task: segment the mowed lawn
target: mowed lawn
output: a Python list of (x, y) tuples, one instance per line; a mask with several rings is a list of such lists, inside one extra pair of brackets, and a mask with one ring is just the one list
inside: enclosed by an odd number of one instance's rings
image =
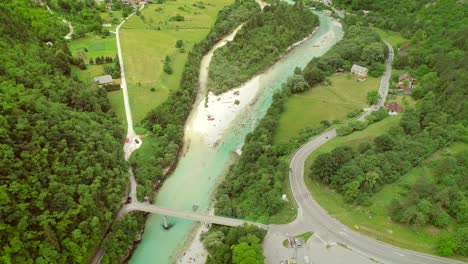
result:
[[(339, 146), (350, 146), (354, 148), (363, 142), (367, 142), (382, 134), (391, 127), (397, 125), (401, 116), (392, 116), (370, 126), (366, 129), (344, 137), (337, 137), (319, 148), (308, 157), (305, 166), (305, 181), (308, 188), (312, 195), (318, 202), (330, 215), (349, 227), (353, 229), (356, 224), (359, 228), (359, 232), (385, 242), (401, 247), (432, 254), (435, 254), (435, 248), (437, 241), (437, 234), (441, 231), (434, 227), (430, 226), (419, 228), (412, 227), (396, 223), (390, 220), (387, 209), (388, 205), (392, 199), (401, 197), (407, 191), (406, 186), (411, 185), (422, 175), (430, 175), (430, 169), (426, 166), (419, 167), (414, 169), (396, 182), (385, 186), (376, 194), (372, 198), (373, 204), (368, 207), (355, 206), (345, 203), (341, 195), (321, 184), (311, 179), (309, 175), (310, 171), (310, 167), (318, 154), (330, 151)], [(453, 145), (448, 149), (440, 151), (432, 156), (429, 160), (437, 158), (441, 152), (449, 151), (454, 152), (466, 149), (467, 145), (458, 143)]]
[(319, 85), (312, 88), (304, 93), (294, 94), (289, 97), (286, 104), (284, 113), (282, 113), (277, 131), (275, 135), (275, 142), (283, 142), (297, 135), (302, 128), (309, 126), (313, 127), (319, 125), (321, 120), (328, 120), (330, 121), (344, 119), (351, 112), (356, 109), (367, 107), (367, 93), (372, 90), (377, 90), (381, 79), (368, 76), (364, 82), (357, 82), (357, 77), (345, 72), (344, 74), (335, 74), (328, 78), (333, 82), (330, 86)]
[[(129, 91), (129, 97), (134, 123), (140, 122), (149, 111), (165, 101), (171, 91), (177, 90), (188, 53), (195, 43), (199, 42), (206, 36), (216, 19), (219, 10), (235, 0), (204, 0), (205, 8), (203, 9), (193, 6), (195, 0), (182, 0), (178, 1), (168, 1), (163, 4), (152, 4), (144, 8), (141, 12), (143, 18), (135, 16), (125, 23), (120, 32), (127, 80)], [(170, 56), (173, 74), (169, 75), (163, 72), (164, 58)], [(177, 40), (183, 40), (185, 52), (181, 52), (175, 45)], [(170, 21), (170, 18), (179, 15), (184, 16), (184, 21)], [(149, 89), (155, 88), (154, 92)]]

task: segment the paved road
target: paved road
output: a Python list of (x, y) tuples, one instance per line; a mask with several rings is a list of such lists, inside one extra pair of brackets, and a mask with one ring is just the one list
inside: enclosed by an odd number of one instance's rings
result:
[[(127, 124), (127, 140), (124, 145), (124, 154), (125, 160), (128, 160), (132, 152), (140, 147), (143, 141), (135, 134), (133, 127), (133, 121), (129, 101), (126, 78), (125, 73), (124, 63), (120, 41), (120, 29), (123, 24), (136, 13), (132, 13), (125, 19), (120, 23), (116, 29), (116, 41), (117, 45), (119, 62), (121, 71), (121, 86), (123, 93)], [(137, 201), (136, 190), (136, 181), (131, 167), (129, 170), (130, 192), (129, 196), (131, 197), (132, 201)], [(91, 264), (99, 264), (101, 261), (105, 253), (105, 249), (102, 246), (95, 254), (91, 260)], [(119, 219), (127, 212), (126, 205), (117, 214), (116, 218)], [(140, 10), (144, 8), (143, 5)]]
[[(125, 72), (124, 62), (121, 45), (120, 38), (120, 30), (123, 24), (136, 13), (132, 13), (117, 26), (116, 31), (116, 41), (117, 45), (119, 62), (121, 71), (121, 86), (123, 93), (125, 111), (126, 115), (127, 125), (127, 141), (124, 146), (125, 159), (128, 160), (132, 152), (140, 147), (142, 143), (141, 139), (135, 134), (133, 127), (133, 122), (129, 100), (128, 91)], [(140, 9), (144, 8), (142, 6)]]
[(379, 89), (379, 93), (380, 99), (372, 106), (362, 115), (357, 120), (364, 121), (366, 117), (374, 111), (378, 110), (380, 107), (384, 107), (389, 88), (389, 82), (391, 77), (392, 67), (392, 63), (394, 56), (394, 51), (392, 47), (387, 41), (383, 40), (384, 42), (387, 46), (389, 52), (389, 56), (385, 62), (385, 70), (381, 79)]
[[(329, 215), (314, 199), (307, 188), (304, 181), (304, 162), (310, 154), (322, 145), (336, 137), (336, 129), (332, 129), (309, 141), (298, 150), (293, 157), (290, 164), (290, 184), (293, 195), (298, 204), (298, 215), (295, 221), (286, 225), (281, 225), (271, 226), (269, 230), (275, 230), (276, 232), (267, 235), (264, 242), (268, 263), (275, 263), (278, 257), (278, 247), (275, 245), (287, 237), (281, 237), (281, 233), (296, 235), (309, 231), (313, 231), (315, 239), (311, 243), (321, 241), (324, 247), (332, 245), (345, 245), (353, 252), (358, 253), (353, 255), (345, 255), (341, 252), (346, 259), (337, 258), (332, 260), (323, 258), (313, 263), (363, 263), (377, 261), (384, 263), (407, 264), (413, 264), (417, 263), (424, 264), (459, 263), (459, 262), (395, 247), (365, 236), (345, 226)], [(382, 98), (371, 108), (367, 112), (363, 114), (364, 117), (379, 108), (383, 106), (388, 92), (388, 85), (391, 72), (391, 62), (393, 58), (393, 48), (386, 42), (385, 42), (389, 49), (389, 57), (385, 63), (386, 69), (381, 82), (379, 92)], [(311, 251), (309, 255), (314, 255), (319, 248), (315, 247), (315, 251)]]

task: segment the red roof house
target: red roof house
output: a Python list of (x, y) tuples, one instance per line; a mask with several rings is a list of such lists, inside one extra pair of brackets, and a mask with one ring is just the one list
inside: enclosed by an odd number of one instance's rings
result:
[(389, 112), (390, 115), (395, 115), (399, 113), (403, 112), (403, 108), (395, 102), (390, 102), (392, 103), (389, 103), (386, 107)]

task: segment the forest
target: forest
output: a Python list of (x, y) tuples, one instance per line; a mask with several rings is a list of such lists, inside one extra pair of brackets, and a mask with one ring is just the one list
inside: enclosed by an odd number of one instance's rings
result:
[(312, 33), (313, 29), (319, 24), (319, 19), (308, 8), (304, 7), (302, 0), (298, 0), (294, 5), (290, 5), (282, 1), (274, 1), (271, 5), (264, 8), (263, 12), (258, 13), (250, 18), (236, 36), (234, 40), (215, 51), (209, 70), (209, 89), (217, 94), (222, 93), (239, 86), (247, 81), (255, 75), (262, 71), (279, 59), (281, 55), (285, 53), (290, 45), (303, 39)]
[[(41, 9), (27, 1), (1, 1), (0, 6), (0, 32), (2, 36), (0, 43), (0, 120), (0, 189), (0, 263), (86, 263), (94, 253), (118, 209), (121, 207), (127, 184), (127, 166), (124, 160), (121, 144), (124, 133), (111, 109), (104, 89), (82, 83), (70, 77), (70, 64), (74, 61), (63, 38), (63, 23), (59, 20), (52, 20), (46, 9)], [(48, 40), (54, 45), (45, 45)]]
[[(143, 123), (150, 136), (157, 137), (149, 152), (144, 156), (139, 152), (134, 153), (130, 158), (130, 162), (135, 174), (138, 184), (138, 199), (151, 195), (153, 184), (158, 180), (163, 180), (165, 176), (163, 170), (176, 165), (178, 156), (183, 144), (183, 137), (184, 125), (197, 94), (199, 85), (199, 71), (201, 58), (214, 44), (244, 21), (260, 10), (257, 3), (252, 0), (241, 0), (221, 10), (213, 27), (204, 40), (194, 46), (189, 53), (180, 84), (180, 88), (171, 94), (165, 102), (148, 113)], [(102, 263), (115, 263), (128, 256), (128, 247), (132, 245), (135, 237), (143, 225), (145, 219), (141, 213), (133, 213), (114, 223), (111, 234), (107, 238), (105, 242), (106, 254)], [(151, 157), (149, 160), (145, 157)], [(156, 159), (152, 157), (161, 157)]]

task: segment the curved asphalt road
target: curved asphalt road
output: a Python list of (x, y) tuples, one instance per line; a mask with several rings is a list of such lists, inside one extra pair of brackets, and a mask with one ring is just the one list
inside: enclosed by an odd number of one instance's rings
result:
[[(264, 244), (267, 256), (276, 254), (269, 248), (273, 245), (272, 241), (276, 239), (275, 244), (279, 241), (278, 237), (283, 233), (294, 235), (300, 234), (309, 231), (313, 231), (315, 237), (323, 243), (323, 246), (328, 245), (344, 244), (354, 252), (361, 256), (356, 259), (335, 259), (334, 262), (347, 263), (355, 263), (374, 262), (402, 264), (425, 264), (460, 263), (451, 260), (395, 247), (365, 236), (345, 226), (329, 215), (314, 199), (307, 188), (304, 181), (304, 165), (305, 161), (310, 154), (322, 145), (336, 137), (336, 128), (322, 134), (311, 140), (300, 148), (293, 157), (290, 164), (290, 179), (291, 189), (299, 208), (296, 220), (289, 224), (283, 225), (270, 226), (269, 233)], [(379, 92), (381, 99), (358, 119), (361, 120), (374, 111), (383, 106), (388, 92), (388, 86), (391, 73), (391, 64), (393, 57), (393, 50), (391, 46), (388, 42), (384, 41), (389, 49), (389, 57), (385, 63), (386, 69), (381, 81)], [(314, 260), (314, 251), (306, 252)], [(329, 261), (322, 262), (312, 262), (315, 263), (332, 263)], [(302, 263), (299, 257), (298, 262)], [(271, 256), (268, 260), (272, 261)], [(316, 259), (313, 261), (321, 261)]]

